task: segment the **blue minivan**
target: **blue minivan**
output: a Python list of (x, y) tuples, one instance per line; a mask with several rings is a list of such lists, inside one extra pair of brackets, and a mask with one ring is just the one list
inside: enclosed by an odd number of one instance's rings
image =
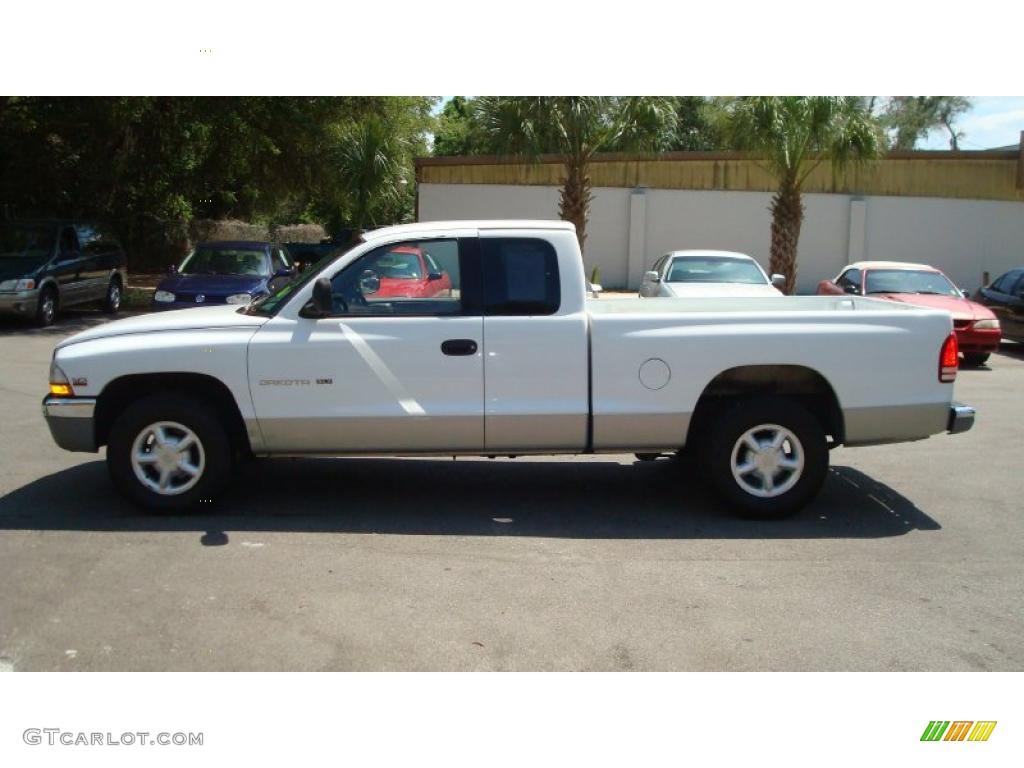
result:
[(296, 271), (285, 249), (280, 245), (263, 242), (237, 241), (200, 242), (181, 264), (170, 268), (168, 276), (159, 283), (153, 297), (151, 308), (155, 310), (181, 309), (214, 304), (233, 304), (244, 305), (271, 292), (292, 278)]

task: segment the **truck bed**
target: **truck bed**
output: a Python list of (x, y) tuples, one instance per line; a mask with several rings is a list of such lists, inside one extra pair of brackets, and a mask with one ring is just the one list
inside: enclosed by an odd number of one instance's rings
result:
[(656, 451), (679, 445), (701, 396), (715, 381), (741, 369), (771, 385), (773, 380), (795, 375), (819, 375), (830, 387), (842, 411), (845, 445), (919, 439), (945, 430), (951, 387), (938, 381), (936, 365), (940, 348), (953, 327), (948, 313), (860, 297), (802, 297), (658, 299), (599, 299), (586, 301), (591, 331), (593, 445), (595, 451), (634, 450)]

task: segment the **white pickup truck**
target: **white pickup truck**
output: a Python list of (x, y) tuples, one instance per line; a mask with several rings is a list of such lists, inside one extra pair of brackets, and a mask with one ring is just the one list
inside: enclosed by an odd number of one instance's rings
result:
[(952, 401), (958, 354), (950, 316), (945, 312), (856, 297), (812, 297), (591, 300), (574, 229), (563, 222), (425, 222), (371, 231), (355, 248), (323, 260), (287, 286), (247, 307), (209, 306), (122, 319), (74, 335), (56, 346), (43, 410), (54, 439), (65, 450), (94, 451), (106, 444), (110, 476), (126, 497), (153, 509), (189, 508), (221, 491), (238, 458), (289, 455), (482, 455), (632, 453), (647, 457), (695, 446), (707, 477), (733, 512), (774, 517), (796, 511), (814, 496), (826, 476), (829, 448), (915, 440), (971, 427), (975, 411)]

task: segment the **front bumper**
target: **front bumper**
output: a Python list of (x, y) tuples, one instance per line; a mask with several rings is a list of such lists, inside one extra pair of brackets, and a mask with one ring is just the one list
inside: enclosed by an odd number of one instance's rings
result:
[(10, 313), (22, 316), (30, 316), (34, 315), (37, 309), (39, 290), (35, 289), (32, 290), (0, 293), (0, 312), (6, 313)]
[(958, 403), (954, 403), (950, 406), (947, 427), (947, 431), (951, 434), (956, 434), (968, 431), (972, 428), (975, 417), (975, 409), (970, 406)]
[(970, 327), (965, 329), (955, 329), (958, 346), (961, 352), (972, 353), (990, 353), (998, 350), (1001, 338), (1001, 329), (976, 329)]
[(94, 415), (96, 402), (95, 398), (73, 398), (46, 396), (42, 404), (43, 414), (54, 440), (58, 446), (68, 451), (85, 452), (95, 452), (99, 449), (96, 444)]

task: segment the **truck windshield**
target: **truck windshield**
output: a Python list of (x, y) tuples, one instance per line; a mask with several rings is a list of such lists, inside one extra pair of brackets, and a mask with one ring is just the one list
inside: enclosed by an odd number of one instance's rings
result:
[(179, 274), (247, 275), (264, 277), (270, 274), (267, 256), (263, 250), (248, 249), (200, 247), (184, 259), (178, 270)]
[(920, 270), (874, 269), (867, 272), (865, 287), (865, 294), (890, 293), (905, 293), (961, 296), (959, 290), (941, 273), (932, 271)]
[(340, 246), (325, 255), (313, 264), (306, 267), (301, 273), (297, 273), (291, 280), (279, 286), (269, 294), (241, 308), (240, 312), (251, 315), (272, 316), (283, 306), (294, 292), (310, 281), (332, 261), (356, 244)]
[(666, 281), (671, 282), (767, 284), (767, 280), (755, 262), (743, 259), (723, 257), (686, 257), (673, 259)]
[(13, 257), (42, 258), (48, 256), (52, 251), (55, 233), (54, 228), (40, 225), (19, 225), (8, 224), (0, 226), (0, 256)]

